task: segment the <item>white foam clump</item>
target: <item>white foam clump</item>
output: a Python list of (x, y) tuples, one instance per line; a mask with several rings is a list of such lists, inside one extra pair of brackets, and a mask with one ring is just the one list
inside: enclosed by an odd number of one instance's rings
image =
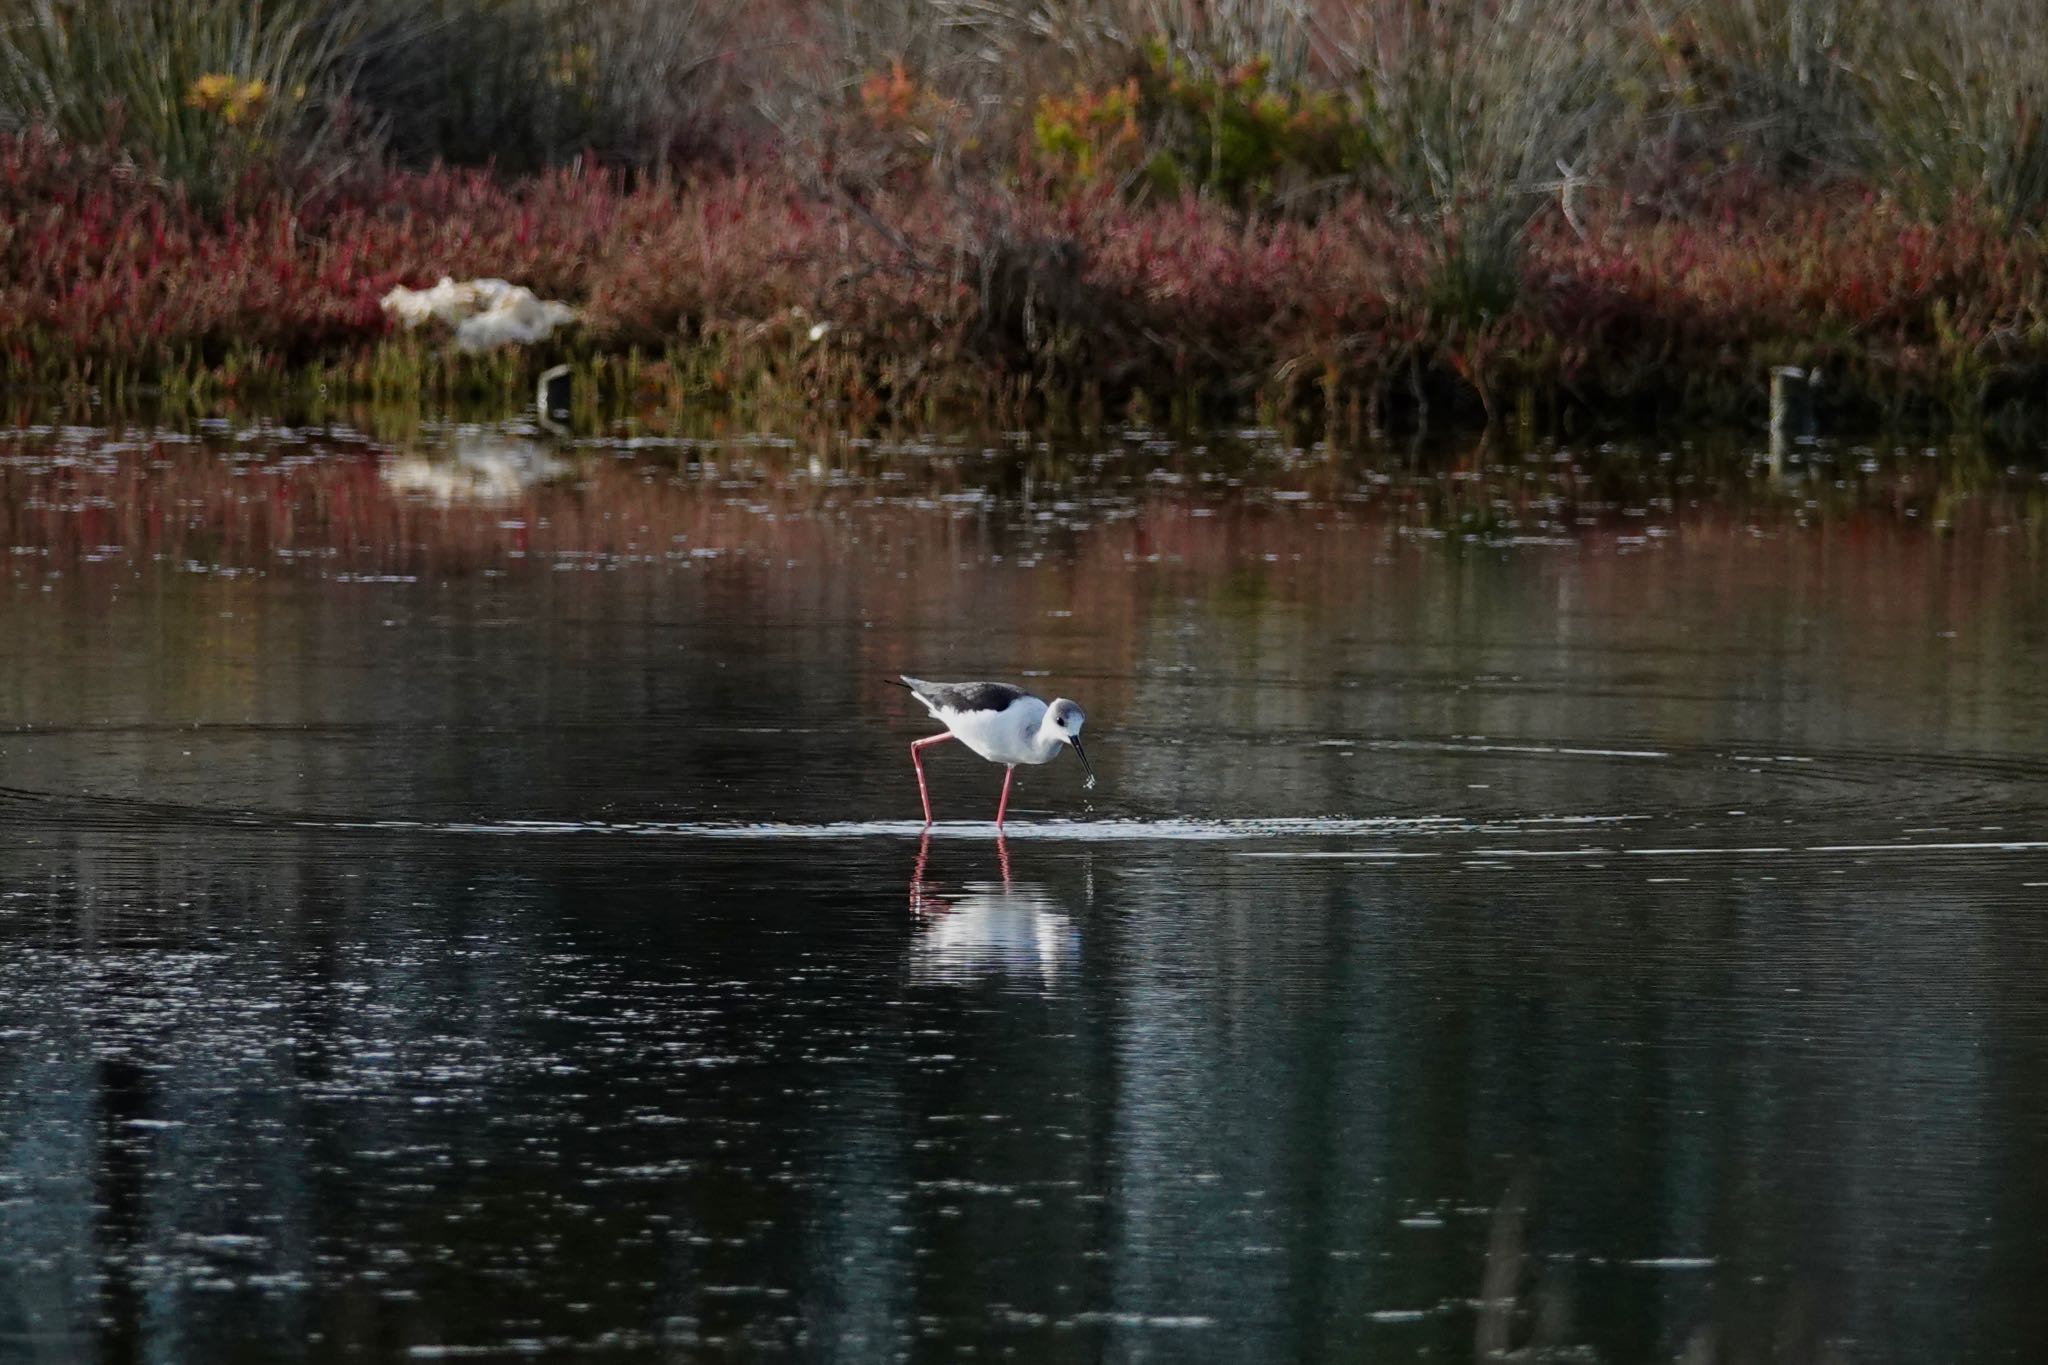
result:
[(445, 275), (435, 286), (420, 291), (396, 286), (381, 299), (382, 310), (410, 330), (435, 319), (454, 327), (456, 343), (467, 352), (483, 351), (509, 344), (528, 344), (546, 339), (557, 328), (578, 320), (577, 310), (564, 302), (540, 299), (531, 289), (492, 277), (458, 282)]

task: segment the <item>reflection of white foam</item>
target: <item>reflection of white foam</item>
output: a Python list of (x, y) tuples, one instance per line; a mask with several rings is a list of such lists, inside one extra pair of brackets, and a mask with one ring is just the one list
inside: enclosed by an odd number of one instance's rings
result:
[(383, 465), (381, 479), (396, 492), (425, 496), (440, 503), (488, 503), (515, 500), (530, 487), (564, 474), (570, 466), (552, 456), (541, 443), (491, 428), (466, 428), (456, 431), (447, 453), (433, 458), (417, 455), (402, 456)]
[(911, 957), (911, 977), (918, 982), (959, 982), (999, 976), (1037, 982), (1042, 987), (1052, 986), (1078, 963), (1080, 944), (1078, 928), (1043, 889), (1023, 885), (1010, 886), (970, 883), (963, 894), (929, 898), (943, 907), (923, 913)]

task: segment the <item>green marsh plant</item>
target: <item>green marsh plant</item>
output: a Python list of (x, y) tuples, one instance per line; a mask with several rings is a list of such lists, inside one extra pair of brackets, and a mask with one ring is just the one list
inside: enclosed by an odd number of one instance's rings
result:
[(1868, 121), (1861, 92), (1845, 59), (1848, 45), (1865, 24), (1870, 0), (1681, 0), (1645, 9), (1645, 35), (1654, 49), (1655, 74), (1647, 87), (1630, 87), (1647, 124), (1645, 142), (1664, 154), (1664, 169), (1695, 185), (1736, 168), (1759, 171), (1772, 182), (1838, 176), (1854, 169), (1868, 142)]
[(1336, 45), (1356, 81), (1371, 158), (1369, 184), (1436, 241), (1436, 277), (1430, 290), (1434, 306), (1453, 317), (1478, 322), (1504, 313), (1518, 295), (1528, 225), (1548, 203), (1575, 219), (1575, 196), (1598, 162), (1604, 138), (1617, 130), (1625, 18), (1610, 0), (1416, 0), (1358, 10)]
[(1917, 207), (1937, 217), (1959, 201), (1980, 203), (2009, 228), (2039, 223), (2048, 203), (2048, 10), (2037, 0), (1967, 0), (1926, 6), (1865, 0), (1849, 60), (1870, 114), (1871, 138), (1866, 164), (1872, 177), (1895, 181)]
[(608, 165), (653, 169), (694, 158), (718, 130), (728, 60), (733, 54), (734, 0), (361, 0), (371, 12), (350, 50), (356, 66), (352, 94), (381, 125), (392, 153), (405, 164), (489, 165), (504, 173), (531, 172), (589, 155)]
[(210, 0), (0, 0), (0, 124), (15, 131), (43, 125), (77, 145), (121, 147), (204, 202), (221, 199), (247, 174), (313, 168), (343, 147), (348, 131), (336, 103), (348, 84), (346, 53), (366, 14), (361, 5), (333, 0), (254, 0), (232, 5)]

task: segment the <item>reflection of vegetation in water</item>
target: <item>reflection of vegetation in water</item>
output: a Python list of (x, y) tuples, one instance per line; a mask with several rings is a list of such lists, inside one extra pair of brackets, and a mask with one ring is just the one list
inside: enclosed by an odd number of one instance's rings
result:
[(1503, 454), (1485, 446), (1444, 459), (1299, 449), (1272, 432), (1176, 443), (1146, 432), (1049, 443), (1015, 436), (973, 439), (807, 432), (803, 436), (623, 434), (609, 441), (559, 442), (522, 428), (425, 424), (400, 412), (363, 414), (388, 441), (342, 426), (310, 441), (300, 429), (257, 425), (239, 435), (214, 427), (190, 441), (171, 431), (22, 433), (8, 439), (0, 469), (0, 540), (24, 553), (90, 560), (107, 552), (226, 567), (479, 566), (569, 554), (677, 565), (733, 556), (829, 562), (860, 544), (865, 557), (899, 550), (931, 525), (1025, 564), (1087, 544), (1126, 544), (1131, 563), (1235, 562), (1223, 594), (1254, 614), (1294, 566), (1343, 554), (1359, 531), (1481, 548), (1558, 542), (1632, 547), (1743, 518), (1789, 528), (1872, 515), (1924, 532), (2038, 524), (2039, 483), (2029, 475), (2009, 475), (1967, 444), (1938, 459), (1913, 450), (1812, 446), (1781, 472), (1741, 448), (1689, 449), (1681, 462), (1654, 450), (1537, 448)]
[(1247, 619), (1256, 618), (1267, 605), (1270, 585), (1263, 565), (1245, 565), (1235, 569), (1220, 584), (1214, 600), (1218, 608)]
[[(1475, 1321), (1473, 1351), (1476, 1362), (1515, 1361), (1538, 1365), (1594, 1365), (1603, 1358), (1591, 1346), (1581, 1343), (1573, 1312), (1584, 1296), (1573, 1275), (1575, 1256), (1547, 1257), (1541, 1249), (1544, 1209), (1535, 1165), (1521, 1167), (1488, 1215), (1478, 1294), (1472, 1304)], [(1846, 1365), (1850, 1357), (1814, 1317), (1810, 1296), (1795, 1284), (1765, 1290), (1720, 1290), (1720, 1300), (1685, 1336), (1677, 1365)], [(1683, 1255), (1635, 1268), (1638, 1274), (1710, 1275), (1718, 1266), (1714, 1258)]]

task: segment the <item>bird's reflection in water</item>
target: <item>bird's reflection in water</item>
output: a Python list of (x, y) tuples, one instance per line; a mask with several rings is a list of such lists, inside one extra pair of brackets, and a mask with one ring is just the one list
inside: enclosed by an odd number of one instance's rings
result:
[(1047, 887), (1013, 880), (1007, 842), (999, 838), (995, 846), (1002, 882), (966, 882), (954, 887), (927, 880), (930, 844), (928, 835), (920, 845), (909, 889), (909, 908), (917, 927), (909, 964), (912, 981), (921, 983), (964, 982), (1001, 978), (1049, 989), (1074, 972), (1079, 962), (1080, 937), (1078, 928)]

